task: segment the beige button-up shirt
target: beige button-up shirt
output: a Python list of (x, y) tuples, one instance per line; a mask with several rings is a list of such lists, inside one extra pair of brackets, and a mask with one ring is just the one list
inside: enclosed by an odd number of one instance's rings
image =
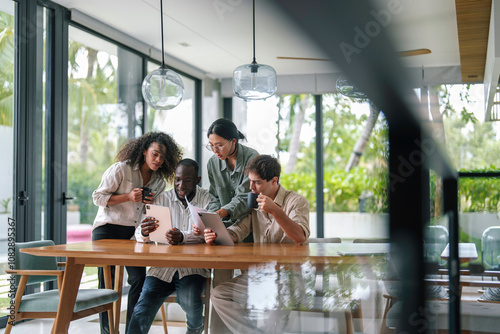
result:
[[(259, 243), (291, 243), (295, 242), (287, 236), (271, 214), (266, 213), (260, 209), (253, 209), (251, 213), (240, 221), (227, 228), (234, 231), (240, 241), (253, 232), (254, 242)], [(307, 240), (310, 234), (309, 221), (309, 205), (307, 200), (302, 196), (293, 191), (287, 191), (281, 184), (274, 201), (292, 221), (299, 225), (303, 230)]]

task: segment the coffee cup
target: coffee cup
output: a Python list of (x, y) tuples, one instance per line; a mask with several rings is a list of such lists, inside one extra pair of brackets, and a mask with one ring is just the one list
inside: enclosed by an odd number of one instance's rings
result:
[(151, 195), (152, 189), (148, 187), (141, 187), (142, 191), (142, 201), (144, 202), (146, 200), (146, 196), (150, 197)]
[(258, 208), (257, 198), (259, 195), (259, 193), (255, 193), (251, 192), (247, 194), (247, 207), (250, 208)]

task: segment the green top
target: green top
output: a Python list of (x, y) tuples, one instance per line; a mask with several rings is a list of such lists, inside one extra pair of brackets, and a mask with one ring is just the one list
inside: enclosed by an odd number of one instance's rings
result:
[(249, 186), (250, 184), (248, 177), (244, 172), (246, 166), (249, 161), (259, 154), (257, 151), (244, 145), (238, 144), (237, 160), (233, 172), (228, 167), (226, 161), (221, 161), (215, 154), (210, 158), (207, 164), (207, 168), (210, 185), (209, 189), (210, 199), (208, 206), (208, 211), (216, 211), (223, 208), (229, 213), (229, 217), (231, 221), (235, 221), (244, 217), (253, 209), (247, 209), (247, 193), (250, 192)]

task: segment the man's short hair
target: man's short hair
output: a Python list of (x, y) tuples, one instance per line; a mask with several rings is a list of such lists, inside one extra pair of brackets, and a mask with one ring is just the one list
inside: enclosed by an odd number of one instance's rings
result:
[(190, 166), (194, 167), (195, 171), (198, 177), (199, 175), (199, 165), (195, 160), (188, 158), (186, 158), (179, 161), (178, 166), (181, 165), (186, 166)]
[(250, 172), (257, 174), (261, 179), (269, 181), (276, 176), (279, 180), (281, 169), (281, 165), (277, 159), (269, 155), (258, 155), (253, 159), (249, 162), (246, 168), (247, 175)]

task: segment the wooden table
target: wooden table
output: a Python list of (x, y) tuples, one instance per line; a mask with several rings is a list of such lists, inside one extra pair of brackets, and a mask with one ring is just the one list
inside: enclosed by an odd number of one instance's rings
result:
[[(32, 255), (66, 257), (66, 271), (61, 289), (60, 303), (53, 329), (55, 333), (67, 333), (69, 328), (71, 314), (76, 298), (80, 281), (85, 265), (101, 265), (132, 266), (182, 267), (190, 268), (233, 269), (248, 269), (255, 265), (265, 263), (290, 264), (300, 264), (306, 262), (312, 265), (321, 265), (340, 263), (357, 263), (364, 264), (369, 262), (372, 256), (384, 254), (389, 251), (389, 244), (316, 243), (302, 246), (294, 244), (271, 244), (245, 243), (234, 246), (209, 246), (205, 244), (175, 245), (145, 244), (130, 240), (100, 240), (96, 241), (25, 249), (20, 251)], [(116, 289), (121, 289), (120, 284), (115, 284)]]
[[(478, 257), (477, 251), (475, 243), (459, 243), (459, 258), (461, 263), (465, 263), (470, 262), (477, 259)], [(448, 260), (449, 256), (449, 242), (446, 247), (443, 251), (441, 255), (441, 258)]]

